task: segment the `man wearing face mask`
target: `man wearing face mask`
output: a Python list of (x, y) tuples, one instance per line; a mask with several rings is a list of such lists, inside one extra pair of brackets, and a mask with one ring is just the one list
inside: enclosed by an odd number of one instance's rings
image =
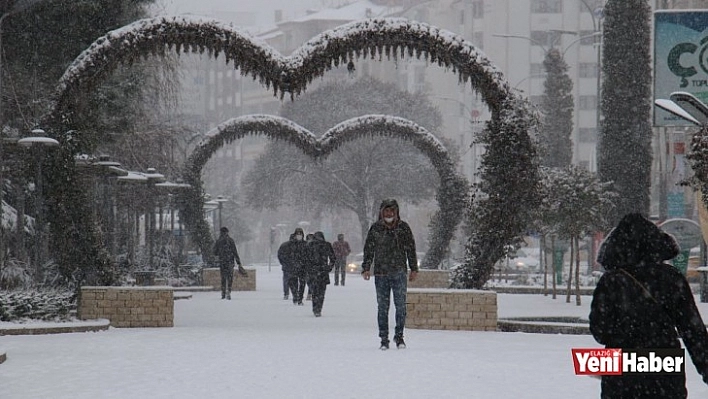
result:
[(284, 286), (285, 294), (284, 299), (288, 298), (287, 292), (288, 288), (292, 293), (294, 305), (304, 305), (302, 303), (306, 281), (305, 266), (308, 256), (308, 251), (306, 243), (304, 239), (304, 231), (300, 228), (296, 228), (293, 234), (291, 234), (289, 241), (282, 244), (278, 251), (278, 258), (283, 268), (284, 280), (287, 279), (287, 288)]
[[(414, 281), (417, 276), (418, 270), (416, 254), (415, 241), (409, 225), (400, 219), (397, 201), (393, 199), (386, 199), (381, 204), (378, 220), (370, 228), (365, 241), (362, 268), (362, 275), (365, 280), (369, 280), (371, 275), (371, 267), (374, 266), (374, 273), (378, 307), (378, 324), (381, 343), (380, 349), (385, 350), (389, 348), (388, 327), (390, 300), (392, 292), (396, 309), (395, 320), (394, 342), (399, 350), (406, 347), (403, 337), (406, 315), (406, 302), (407, 280)], [(408, 267), (411, 271), (408, 276)]]
[(291, 241), (289, 249), (289, 263), (291, 267), (291, 272), (289, 280), (289, 286), (293, 296), (293, 303), (297, 305), (303, 305), (303, 298), (306, 285), (306, 263), (309, 257), (309, 254), (304, 232), (302, 228), (296, 228), (294, 232), (294, 241)]

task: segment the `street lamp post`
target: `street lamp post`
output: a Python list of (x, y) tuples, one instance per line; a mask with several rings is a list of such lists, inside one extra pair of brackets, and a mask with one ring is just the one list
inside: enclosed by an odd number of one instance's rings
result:
[[(136, 237), (138, 237), (139, 226), (138, 225), (138, 212), (135, 203), (135, 196), (132, 192), (127, 195), (127, 228), (128, 232), (127, 237), (128, 260), (131, 270), (134, 271), (135, 263), (135, 257)], [(146, 184), (148, 180), (142, 173), (129, 171), (127, 175), (117, 177), (118, 184), (128, 184), (132, 185), (139, 184)]]
[(36, 178), (35, 185), (36, 195), (35, 199), (36, 207), (35, 234), (36, 245), (35, 248), (36, 270), (37, 281), (41, 282), (43, 277), (44, 243), (43, 241), (44, 237), (43, 203), (42, 180), (42, 166), (43, 162), (42, 155), (42, 148), (47, 147), (55, 147), (59, 145), (58, 141), (52, 138), (44, 137), (45, 132), (41, 129), (34, 129), (32, 132), (33, 136), (20, 139), (17, 143), (21, 146), (30, 148), (35, 152), (36, 162)]
[(230, 201), (222, 195), (218, 195), (216, 199), (215, 200), (218, 204), (218, 217), (219, 227), (223, 227), (222, 216), (223, 203)]
[(210, 194), (205, 194), (204, 210), (211, 214), (212, 226), (213, 231), (215, 236), (218, 236), (218, 232), (217, 221), (215, 217), (214, 212), (219, 208), (219, 202), (212, 200)]
[(156, 228), (155, 223), (155, 197), (156, 195), (155, 184), (165, 182), (165, 176), (157, 172), (155, 168), (148, 168), (144, 175), (147, 179), (148, 193), (148, 212), (146, 216), (146, 237), (148, 245), (148, 262), (150, 269), (153, 269), (154, 263), (154, 237)]
[(3, 216), (3, 182), (4, 178), (3, 173), (4, 145), (2, 134), (5, 125), (4, 121), (2, 105), (3, 91), (2, 81), (3, 73), (3, 67), (2, 62), (4, 53), (2, 44), (3, 30), (3, 24), (6, 18), (10, 16), (25, 10), (37, 3), (45, 0), (20, 0), (11, 4), (9, 9), (4, 14), (0, 15), (0, 269), (4, 264), (5, 248), (5, 244)]

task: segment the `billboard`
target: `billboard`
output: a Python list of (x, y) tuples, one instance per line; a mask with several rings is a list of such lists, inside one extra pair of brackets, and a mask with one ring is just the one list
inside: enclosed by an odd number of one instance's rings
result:
[[(663, 10), (654, 12), (654, 99), (669, 99), (670, 93), (678, 91), (688, 92), (694, 95), (704, 103), (708, 103), (708, 10)], [(654, 126), (693, 126), (692, 124), (664, 110), (654, 107)]]

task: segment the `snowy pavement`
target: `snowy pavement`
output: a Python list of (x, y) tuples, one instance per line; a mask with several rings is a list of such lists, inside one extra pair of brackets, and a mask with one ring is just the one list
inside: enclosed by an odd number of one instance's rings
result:
[[(407, 350), (378, 351), (374, 286), (357, 275), (348, 275), (346, 287), (328, 286), (322, 318), (313, 317), (310, 301), (303, 307), (282, 299), (280, 268), (274, 267), (270, 273), (265, 267), (258, 270), (257, 292), (234, 292), (232, 301), (221, 300), (218, 292), (194, 292), (192, 299), (175, 301), (175, 328), (111, 329), (102, 332), (31, 336), (0, 336), (0, 346), (7, 354), (7, 361), (0, 365), (0, 399), (46, 398), (117, 398), (121, 399), (162, 398), (501, 398), (595, 398), (599, 396), (599, 380), (574, 375), (570, 351), (573, 347), (598, 348), (591, 336), (485, 332), (406, 330)], [(590, 297), (583, 297), (583, 306), (565, 303), (565, 296), (555, 300), (539, 295), (504, 295), (499, 296), (499, 316), (587, 316)], [(708, 397), (708, 388), (690, 364), (687, 375), (690, 398)], [(708, 304), (699, 304), (704, 315), (708, 315)]]

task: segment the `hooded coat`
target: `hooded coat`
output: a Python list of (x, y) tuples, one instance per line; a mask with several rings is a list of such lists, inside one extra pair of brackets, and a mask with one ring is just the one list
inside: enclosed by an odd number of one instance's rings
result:
[(303, 230), (300, 228), (296, 228), (295, 232), (291, 234), (289, 240), (282, 244), (278, 249), (277, 256), (284, 272), (292, 274), (296, 274), (303, 273), (306, 264), (308, 260), (308, 252), (306, 242), (302, 239), (296, 239), (296, 235), (304, 236)]
[(323, 233), (318, 231), (319, 232), (314, 233), (314, 239), (307, 244), (310, 252), (310, 258), (311, 260), (306, 267), (308, 278), (324, 283), (325, 285), (330, 283), (329, 274), (333, 269), (336, 258), (332, 245), (326, 241)]
[[(696, 305), (688, 282), (678, 269), (663, 262), (676, 256), (679, 252), (679, 247), (673, 237), (659, 229), (655, 224), (638, 214), (627, 214), (610, 233), (599, 250), (598, 261), (606, 270), (594, 291), (589, 318), (591, 332), (596, 341), (608, 348), (681, 348), (679, 336), (682, 338), (695, 367), (708, 384), (708, 333)], [(686, 398), (685, 376), (625, 375), (625, 376), (602, 376), (602, 398)]]
[[(364, 245), (364, 253), (362, 265), (363, 272), (369, 271), (374, 265), (374, 275), (390, 275), (401, 271), (406, 272), (408, 267), (413, 271), (418, 271), (415, 241), (410, 226), (405, 222), (400, 220), (398, 203), (393, 199), (383, 200), (380, 206), (378, 220), (369, 229)], [(382, 216), (384, 208), (392, 208), (395, 212), (395, 221), (390, 225), (386, 224)]]

